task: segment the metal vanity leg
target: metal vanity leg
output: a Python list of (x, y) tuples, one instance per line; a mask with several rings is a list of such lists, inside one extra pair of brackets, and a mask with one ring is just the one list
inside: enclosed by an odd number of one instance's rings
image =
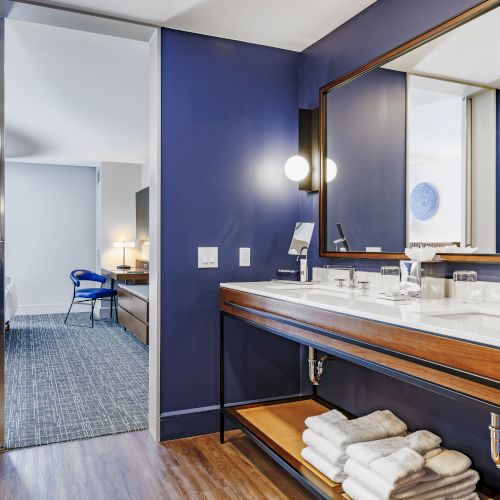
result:
[(221, 310), (219, 320), (219, 379), (220, 399), (219, 422), (219, 428), (220, 444), (224, 444), (225, 437), (224, 432), (224, 313)]

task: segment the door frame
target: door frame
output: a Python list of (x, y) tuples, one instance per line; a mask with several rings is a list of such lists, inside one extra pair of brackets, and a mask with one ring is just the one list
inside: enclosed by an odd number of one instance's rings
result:
[[(161, 28), (154, 25), (126, 20), (111, 16), (92, 14), (77, 10), (37, 4), (16, 0), (9, 5), (9, 11), (4, 15), (5, 21), (12, 19), (79, 30), (140, 40), (149, 44), (149, 138), (148, 152), (150, 196), (149, 200), (150, 256), (149, 266), (150, 272), (149, 289), (150, 293), (149, 306), (149, 395), (148, 428), (154, 439), (160, 442), (160, 356), (161, 310), (161, 90)], [(4, 378), (3, 341), (2, 337), (0, 349), (0, 442), (3, 442), (4, 432), (3, 408)], [(1, 150), (0, 170), (0, 240), (3, 240), (3, 167), (3, 139), (0, 145)], [(0, 241), (0, 280), (3, 281), (3, 243)], [(0, 87), (1, 95), (0, 99), (4, 99), (3, 78)], [(2, 320), (4, 309), (2, 300), (0, 306), (0, 320)], [(0, 134), (4, 133), (4, 125), (0, 117)], [(0, 72), (3, 72), (3, 61), (0, 61)], [(0, 300), (4, 293), (4, 286), (0, 292)]]

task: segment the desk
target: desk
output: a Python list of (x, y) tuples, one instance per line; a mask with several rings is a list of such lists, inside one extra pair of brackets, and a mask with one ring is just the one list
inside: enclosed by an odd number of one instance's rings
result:
[(115, 281), (124, 282), (132, 281), (146, 283), (149, 281), (149, 270), (138, 269), (134, 268), (128, 269), (108, 269), (102, 268), (100, 273), (104, 276), (109, 278), (111, 283), (111, 288), (114, 288)]
[(130, 285), (120, 284), (118, 288), (118, 319), (120, 324), (125, 328), (133, 333), (139, 340), (147, 345), (149, 344), (149, 286), (142, 284)]

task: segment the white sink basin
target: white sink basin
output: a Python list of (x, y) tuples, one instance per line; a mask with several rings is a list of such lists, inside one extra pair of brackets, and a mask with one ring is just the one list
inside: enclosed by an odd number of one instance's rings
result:
[(468, 325), (480, 326), (489, 328), (500, 329), (500, 308), (485, 308), (478, 306), (466, 306), (464, 307), (454, 309), (423, 312), (421, 314), (428, 317), (439, 318), (459, 323), (464, 327)]

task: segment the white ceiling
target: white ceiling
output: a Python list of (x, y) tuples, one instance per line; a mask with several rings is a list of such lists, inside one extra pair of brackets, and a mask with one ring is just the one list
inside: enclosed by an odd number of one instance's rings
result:
[(500, 8), (496, 8), (474, 20), (424, 45), (393, 61), (384, 67), (415, 74), (447, 79), (495, 88), (500, 88), (500, 36)]
[(297, 51), (301, 51), (321, 38), (376, 1), (374, 0), (104, 0), (38, 0), (44, 4), (65, 7), (91, 12), (115, 16), (181, 30)]
[(5, 88), (6, 156), (8, 160), (48, 163), (85, 165), (101, 161), (141, 163), (147, 160), (148, 137), (148, 89), (149, 67), (148, 43), (140, 41), (8, 19), (5, 24), (6, 41), (5, 60)]

